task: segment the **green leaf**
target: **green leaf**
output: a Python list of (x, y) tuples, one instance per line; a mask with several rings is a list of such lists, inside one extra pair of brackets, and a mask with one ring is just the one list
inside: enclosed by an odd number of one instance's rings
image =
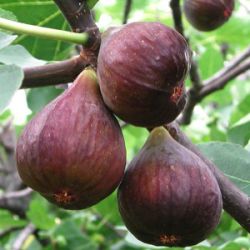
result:
[(9, 65), (12, 64), (22, 67), (31, 67), (43, 65), (47, 62), (40, 60), (39, 60), (33, 57), (23, 46), (17, 45), (13, 45), (11, 46), (5, 47), (4, 49), (0, 50), (0, 61), (1, 63)]
[(128, 162), (132, 160), (136, 153), (138, 152), (145, 142), (148, 136), (148, 131), (142, 128), (139, 128), (134, 126), (128, 125), (123, 131), (125, 141), (127, 152), (127, 160)]
[(249, 248), (250, 250), (250, 238), (248, 237), (249, 238), (245, 237), (240, 237), (236, 239), (235, 238), (234, 242), (242, 246), (243, 247), (247, 248), (245, 249)]
[(240, 120), (240, 119), (249, 113), (250, 101), (250, 95), (247, 95), (236, 107), (232, 113), (230, 121), (230, 124), (233, 124)]
[(58, 249), (63, 250), (73, 249), (76, 250), (93, 250), (98, 249), (97, 245), (90, 240), (80, 229), (74, 221), (70, 220), (65, 220), (58, 226), (53, 230), (52, 235), (53, 239), (55, 239), (55, 244), (61, 248)]
[(0, 66), (0, 114), (9, 103), (12, 97), (19, 88), (21, 86), (24, 75), (22, 69), (16, 66), (12, 65), (8, 66), (4, 65), (5, 66)]
[(40, 111), (43, 107), (59, 95), (63, 91), (62, 89), (58, 89), (54, 87), (43, 87), (41, 88), (35, 88), (29, 91), (27, 98), (28, 105), (31, 110), (36, 113), (36, 112)]
[(13, 227), (23, 227), (28, 223), (24, 220), (22, 220), (17, 217), (12, 215), (9, 211), (1, 209), (0, 212), (0, 231), (4, 229), (10, 228)]
[[(231, 45), (232, 47), (237, 48), (244, 48), (244, 47), (249, 45), (250, 39), (250, 35), (249, 24), (250, 20), (249, 16), (243, 15), (235, 15), (230, 18), (228, 22), (219, 29), (215, 30), (214, 34), (216, 35), (216, 38), (218, 42), (225, 42)], [(207, 34), (209, 35), (214, 35), (212, 31), (211, 34)], [(241, 39), (238, 38), (240, 37)]]
[[(29, 24), (45, 27), (53, 28), (63, 30), (69, 30), (69, 26), (61, 13), (53, 1), (48, 1), (26, 0), (28, 1), (12, 0), (7, 2), (4, 0), (0, 0), (0, 7), (7, 11), (15, 13), (18, 21)], [(35, 57), (46, 61), (53, 60), (57, 60), (62, 59), (69, 56), (72, 49), (72, 44), (66, 43), (59, 41), (55, 41), (48, 39), (43, 39), (35, 37), (24, 35), (19, 35), (15, 42), (19, 44), (24, 46)]]
[[(9, 19), (15, 21), (17, 20), (15, 15), (11, 12), (3, 9), (1, 7), (0, 9), (0, 17), (3, 18)], [(0, 4), (2, 2), (6, 2), (1, 0), (0, 0)]]
[(243, 118), (233, 126), (229, 129), (228, 134), (228, 140), (231, 142), (239, 144), (243, 146), (247, 145), (248, 142), (250, 138), (250, 114), (247, 115), (247, 116)]
[(87, 0), (88, 7), (91, 9), (96, 5), (99, 0)]
[(206, 143), (198, 145), (201, 151), (223, 171), (242, 191), (250, 195), (250, 173), (249, 169), (250, 163), (250, 153), (241, 146), (237, 144), (217, 142), (209, 142), (211, 143)]
[(199, 59), (199, 64), (201, 72), (202, 78), (204, 79), (208, 78), (216, 72), (223, 67), (223, 59), (220, 51), (218, 47), (216, 46), (211, 45), (206, 47), (206, 51), (203, 53), (202, 54)]
[(30, 220), (36, 227), (40, 229), (47, 230), (53, 228), (55, 225), (55, 218), (51, 215), (53, 214), (49, 213), (48, 204), (42, 197), (38, 196), (33, 199), (29, 205), (29, 209), (27, 212), (27, 216)]
[(109, 196), (105, 199), (96, 205), (95, 205), (94, 209), (103, 216), (104, 219), (109, 221), (112, 223), (119, 224), (121, 223), (121, 219), (120, 215), (118, 211), (117, 198), (116, 192), (115, 192)]
[(242, 246), (234, 242), (229, 242), (225, 243), (222, 247), (221, 245), (220, 250), (242, 250)]
[(15, 35), (11, 35), (1, 32), (0, 33), (0, 49), (1, 49), (9, 45), (15, 40), (17, 36)]
[(3, 112), (0, 114), (0, 122), (4, 121), (10, 118), (12, 114), (11, 114), (10, 110), (7, 110)]

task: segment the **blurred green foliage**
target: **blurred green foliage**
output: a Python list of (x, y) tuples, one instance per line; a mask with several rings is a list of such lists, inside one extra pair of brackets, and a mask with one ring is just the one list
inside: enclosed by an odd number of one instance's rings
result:
[[(133, 236), (129, 234), (123, 224), (117, 208), (116, 193), (112, 195), (93, 207), (82, 211), (68, 211), (60, 209), (50, 204), (38, 194), (34, 194), (28, 208), (25, 218), (20, 218), (5, 210), (0, 210), (0, 233), (9, 228), (15, 228), (11, 232), (0, 237), (0, 249), (7, 249), (12, 250), (12, 244), (24, 226), (31, 222), (37, 227), (36, 238), (33, 234), (25, 242), (23, 249), (32, 250), (52, 250), (56, 249), (69, 250), (93, 250), (97, 249), (112, 250), (129, 250), (135, 249), (148, 250), (156, 248), (137, 241)], [(226, 88), (211, 95), (196, 106), (191, 125), (182, 128), (195, 143), (200, 143), (200, 147), (207, 156), (211, 159), (241, 188), (250, 195), (249, 165), (250, 161), (249, 155), (250, 123), (249, 115), (250, 93), (250, 75), (245, 75), (230, 82)], [(190, 26), (184, 18), (185, 31), (189, 38), (203, 80), (208, 78), (225, 66), (228, 61), (250, 44), (249, 15), (245, 9), (237, 3), (236, 9), (230, 21), (216, 31), (205, 33), (198, 32)], [(23, 67), (27, 63), (35, 63), (42, 64), (46, 61), (60, 60), (76, 53), (72, 45), (60, 42), (40, 39), (23, 35), (15, 37), (10, 34), (0, 33), (0, 63), (14, 64), (18, 66), (11, 66), (1, 65), (1, 70), (5, 67)], [(25, 23), (67, 30), (68, 26), (53, 1), (19, 0), (0, 0), (0, 16), (18, 20)], [(219, 226), (208, 239), (197, 246), (186, 248), (188, 250), (250, 250), (250, 237), (228, 214), (224, 213)], [(134, 1), (128, 22), (137, 21), (159, 21), (167, 25), (173, 26), (172, 16), (166, 0), (153, 1), (149, 0)], [(98, 2), (94, 0), (88, 2), (93, 8), (98, 26), (103, 31), (111, 26), (121, 25), (125, 1), (117, 0), (108, 1), (102, 0)], [(32, 113), (27, 120), (31, 117), (50, 101), (63, 91), (54, 87), (26, 90), (28, 105)], [(145, 129), (128, 125), (123, 128), (126, 145), (128, 162), (134, 157), (146, 140), (148, 133)], [(0, 106), (6, 104), (20, 85), (8, 82), (1, 76), (0, 83)], [(20, 52), (12, 53), (12, 58), (8, 57), (8, 50), (13, 49), (9, 44), (15, 39), (14, 44), (20, 44), (25, 57), (24, 64), (20, 66)], [(0, 117), (0, 124), (11, 118), (13, 113), (7, 109)], [(20, 78), (17, 73), (11, 71), (14, 83)], [(11, 93), (4, 104), (3, 97), (3, 92)], [(227, 54), (221, 53), (224, 45), (227, 49)], [(9, 92), (1, 89), (8, 86)], [(18, 126), (17, 132), (23, 127)]]

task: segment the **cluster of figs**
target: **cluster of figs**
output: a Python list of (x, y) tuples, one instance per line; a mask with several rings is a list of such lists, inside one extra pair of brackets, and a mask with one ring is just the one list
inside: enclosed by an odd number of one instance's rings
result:
[[(98, 58), (97, 72), (91, 68), (84, 69), (70, 87), (38, 113), (26, 126), (17, 143), (16, 155), (18, 171), (24, 183), (38, 192), (49, 201), (65, 209), (82, 209), (92, 206), (107, 197), (118, 187), (118, 198), (119, 210), (125, 224), (131, 233), (141, 241), (158, 246), (187, 246), (196, 244), (205, 239), (218, 224), (222, 208), (222, 197), (216, 180), (207, 165), (197, 156), (173, 139), (163, 125), (174, 120), (184, 108), (186, 97), (184, 82), (190, 67), (191, 54), (186, 41), (178, 32), (158, 22), (135, 22), (109, 31), (102, 41)], [(150, 128), (151, 132), (145, 144), (137, 155), (126, 168), (126, 149), (121, 129), (115, 115), (126, 122), (138, 126)], [(190, 1), (186, 2), (204, 2), (202, 1)], [(217, 3), (228, 1), (221, 0)]]

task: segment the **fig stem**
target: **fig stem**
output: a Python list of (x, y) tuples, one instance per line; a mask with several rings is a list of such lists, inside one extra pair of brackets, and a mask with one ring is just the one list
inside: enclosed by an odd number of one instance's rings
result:
[(88, 34), (88, 41), (85, 45), (84, 48), (88, 55), (90, 51), (91, 52), (97, 57), (97, 53), (98, 53), (101, 41), (99, 28), (97, 26), (95, 22), (91, 11), (89, 7), (89, 2), (86, 0), (54, 0), (55, 3), (67, 21), (73, 31), (78, 33), (87, 32)]
[(189, 139), (181, 130), (179, 126), (176, 122), (171, 123), (165, 126), (169, 132), (172, 137), (182, 145), (194, 153), (203, 160), (212, 172), (217, 180), (222, 194), (223, 202), (223, 206), (224, 210), (228, 213), (245, 229), (250, 233), (250, 197), (243, 192), (226, 177), (212, 162), (203, 155), (200, 151)]
[(122, 23), (125, 24), (127, 23), (128, 19), (131, 9), (133, 1), (134, 0), (126, 0), (124, 11), (124, 14)]
[(50, 28), (41, 27), (10, 20), (4, 18), (0, 18), (0, 28), (20, 34), (22, 34), (34, 36), (47, 39), (58, 40), (65, 42), (67, 42), (79, 44), (84, 44), (88, 42), (88, 34), (86, 33), (80, 33), (82, 34), (72, 32), (59, 30)]
[(24, 68), (24, 79), (21, 88), (31, 88), (47, 86), (62, 84), (66, 83), (73, 82), (76, 77), (80, 74), (82, 70), (86, 67), (87, 63), (81, 56), (76, 56), (67, 60), (44, 65), (40, 66), (30, 67)]

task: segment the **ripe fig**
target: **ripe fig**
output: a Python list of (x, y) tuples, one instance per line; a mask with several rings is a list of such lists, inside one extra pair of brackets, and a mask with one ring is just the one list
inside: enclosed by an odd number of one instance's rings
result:
[(223, 25), (230, 17), (234, 8), (234, 0), (185, 0), (184, 5), (184, 12), (189, 22), (197, 29), (203, 31), (211, 31)]
[(95, 72), (90, 69), (87, 69), (82, 72), (71, 86), (61, 95), (49, 104), (28, 123), (19, 139), (17, 144), (16, 155), (18, 171), (24, 183), (40, 193), (47, 199), (61, 207), (68, 209), (80, 209), (88, 207), (98, 202), (106, 197), (118, 186), (124, 173), (126, 157), (124, 141), (119, 125), (116, 119), (104, 105), (96, 80)]
[(218, 224), (222, 208), (222, 200), (220, 190), (216, 180), (212, 173), (202, 160), (190, 151), (171, 138), (168, 132), (162, 127), (153, 129), (147, 141), (137, 156), (132, 160), (127, 169), (123, 180), (118, 190), (118, 202), (120, 212), (125, 224), (130, 232), (137, 238), (143, 242), (159, 246), (177, 246), (181, 247), (193, 245), (205, 239), (208, 235)]
[(151, 127), (157, 126), (168, 123), (175, 119), (184, 107), (185, 100), (184, 80), (190, 67), (190, 51), (184, 38), (176, 31), (160, 23), (154, 22), (135, 22), (116, 29), (112, 29), (109, 35), (105, 35), (102, 42), (98, 59), (97, 72), (102, 95), (107, 106), (119, 117), (127, 122), (138, 126)]

